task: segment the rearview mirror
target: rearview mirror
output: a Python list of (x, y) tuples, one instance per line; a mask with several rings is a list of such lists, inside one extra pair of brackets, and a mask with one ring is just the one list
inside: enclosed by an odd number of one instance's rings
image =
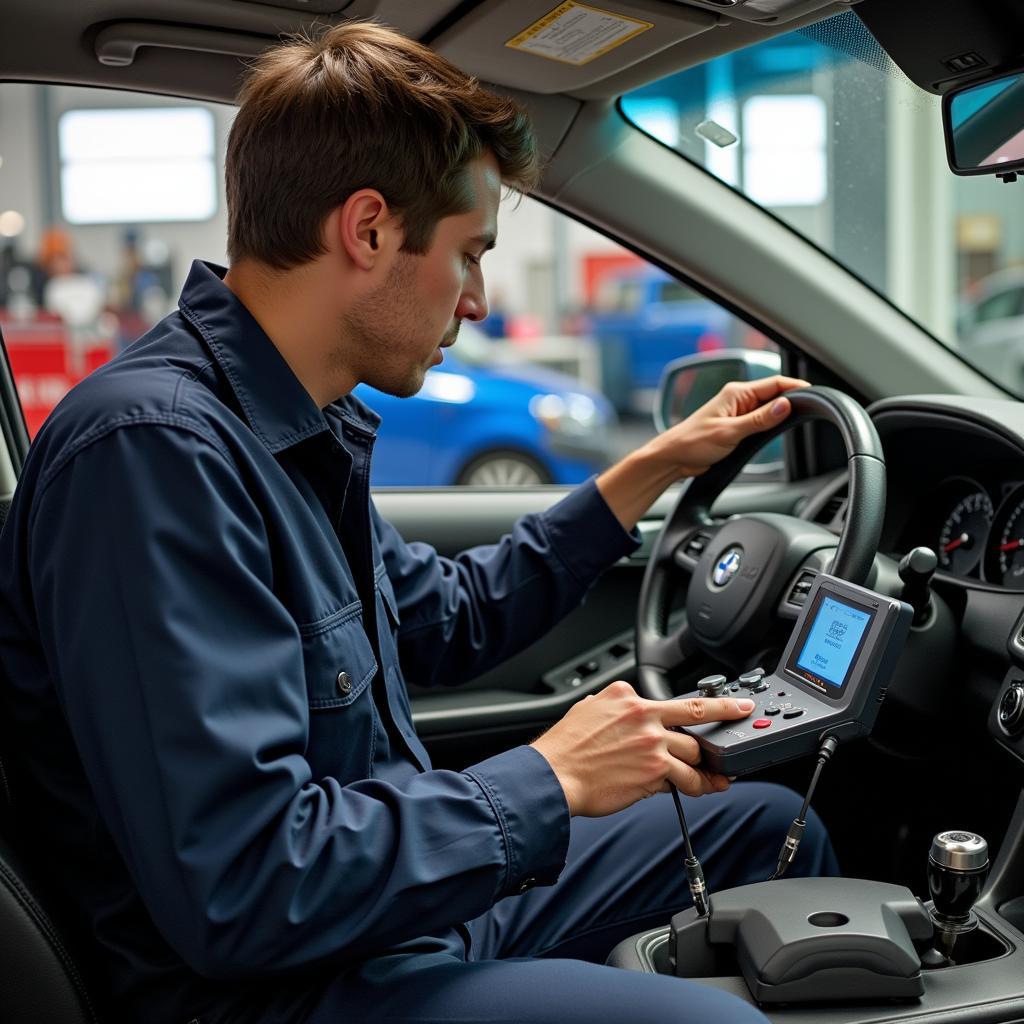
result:
[(1024, 170), (1024, 72), (1017, 72), (952, 91), (943, 98), (943, 123), (949, 164), (954, 173), (964, 175), (991, 173), (1010, 181), (1015, 180), (1018, 171)]

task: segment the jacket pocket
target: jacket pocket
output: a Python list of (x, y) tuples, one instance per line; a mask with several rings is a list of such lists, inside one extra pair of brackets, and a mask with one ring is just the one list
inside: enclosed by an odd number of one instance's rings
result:
[(365, 632), (361, 604), (357, 601), (316, 622), (300, 626), (307, 688), (310, 708), (316, 710), (348, 707), (358, 699), (375, 675), (378, 667), (371, 643)]

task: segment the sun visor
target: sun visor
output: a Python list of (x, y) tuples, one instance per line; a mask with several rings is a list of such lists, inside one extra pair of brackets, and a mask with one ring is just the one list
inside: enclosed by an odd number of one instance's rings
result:
[(574, 0), (517, 0), (515, 4), (499, 0), (486, 0), (432, 41), (432, 47), (466, 71), (495, 84), (543, 94), (576, 90), (606, 78), (669, 47), (707, 31), (724, 20), (715, 12), (657, 0), (616, 0), (583, 4)]

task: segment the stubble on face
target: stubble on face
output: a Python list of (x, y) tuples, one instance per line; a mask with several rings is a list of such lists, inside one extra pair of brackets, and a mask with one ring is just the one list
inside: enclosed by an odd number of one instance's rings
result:
[[(382, 286), (365, 296), (359, 307), (342, 313), (338, 343), (330, 358), (332, 368), (357, 366), (357, 379), (386, 394), (402, 398), (414, 396), (421, 388), (438, 343), (430, 338), (432, 327), (424, 322), (415, 288), (417, 256), (401, 252)], [(440, 343), (451, 343), (458, 331), (457, 323), (446, 332)]]

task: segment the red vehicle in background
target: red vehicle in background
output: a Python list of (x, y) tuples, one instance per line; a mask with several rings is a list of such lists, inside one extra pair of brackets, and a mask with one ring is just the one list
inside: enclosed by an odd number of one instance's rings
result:
[(34, 436), (45, 419), (70, 388), (90, 372), (110, 359), (114, 353), (114, 344), (112, 340), (78, 338), (59, 315), (40, 311), (27, 320), (16, 319), (5, 313), (0, 315), (0, 323), (30, 437)]

